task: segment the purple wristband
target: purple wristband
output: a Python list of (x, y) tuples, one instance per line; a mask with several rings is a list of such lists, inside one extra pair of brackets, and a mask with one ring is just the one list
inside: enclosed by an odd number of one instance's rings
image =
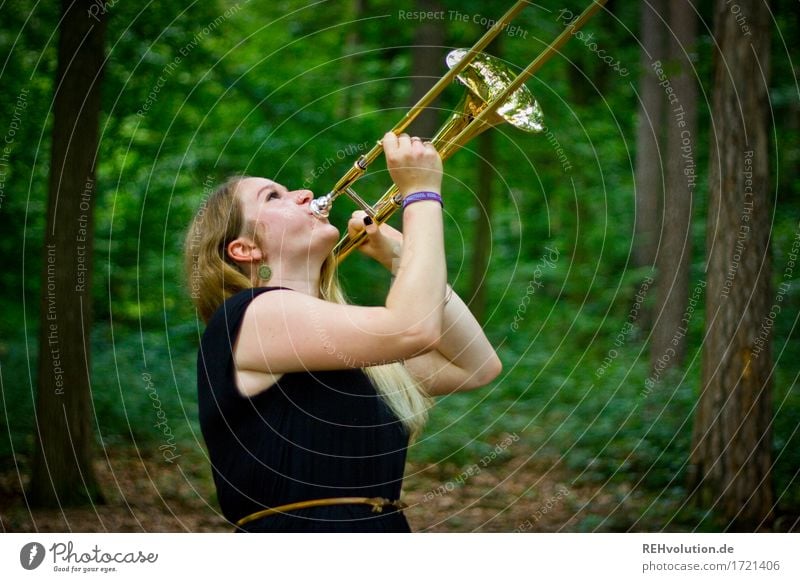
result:
[(421, 191), (410, 194), (403, 199), (403, 207), (404, 209), (410, 204), (421, 201), (437, 201), (443, 208), (443, 203), (441, 195), (435, 192), (425, 191)]

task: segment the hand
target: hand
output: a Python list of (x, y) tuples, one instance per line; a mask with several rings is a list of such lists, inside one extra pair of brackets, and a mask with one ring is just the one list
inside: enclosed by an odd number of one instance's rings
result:
[(441, 192), (442, 170), (442, 163), (441, 158), (433, 145), (429, 142), (423, 143), (421, 139), (417, 137), (411, 138), (404, 133), (397, 136), (389, 131), (383, 138), (383, 146), (386, 157), (388, 170), (402, 197), (414, 192), (423, 191)]
[(359, 248), (362, 253), (369, 257), (374, 259), (392, 272), (394, 263), (400, 256), (403, 240), (403, 234), (387, 224), (377, 225), (373, 223), (366, 225), (364, 221), (367, 215), (364, 211), (358, 210), (353, 213), (347, 225), (349, 237), (353, 238), (362, 231), (366, 230), (367, 234), (365, 241)]

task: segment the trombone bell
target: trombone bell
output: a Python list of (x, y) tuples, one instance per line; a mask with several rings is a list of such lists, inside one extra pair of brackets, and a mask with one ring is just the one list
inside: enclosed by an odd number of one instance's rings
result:
[[(392, 130), (396, 135), (401, 132), (456, 78), (467, 87), (467, 92), (457, 110), (431, 140), (444, 161), (468, 141), (486, 129), (505, 122), (525, 132), (540, 132), (544, 130), (542, 111), (524, 83), (551, 57), (595, 14), (606, 4), (607, 0), (595, 0), (559, 34), (555, 40), (518, 75), (514, 74), (498, 59), (481, 52), (491, 41), (528, 4), (529, 0), (518, 0), (472, 48), (452, 50), (448, 55), (446, 61), (451, 70), (441, 78), (417, 103)], [(380, 142), (350, 168), (329, 193), (311, 202), (311, 211), (319, 217), (327, 216), (333, 201), (344, 192), (379, 224), (386, 221), (401, 205), (396, 186), (392, 186), (374, 205), (369, 206), (352, 189), (352, 184), (363, 176), (368, 166), (383, 151)], [(333, 250), (339, 262), (367, 237), (362, 231), (352, 239), (346, 234)]]
[[(455, 77), (468, 89), (456, 110), (431, 140), (444, 161), (471, 139), (493, 126), (506, 122), (525, 132), (538, 132), (543, 130), (543, 117), (539, 104), (524, 84), (514, 91), (501, 103), (496, 102), (516, 77), (500, 59), (478, 52), (471, 61)], [(378, 225), (385, 221), (402, 205), (396, 186), (392, 186), (367, 212)], [(366, 236), (362, 232), (353, 239), (346, 233), (334, 250), (338, 261), (343, 260)], [(456, 49), (448, 54), (446, 62), (452, 70), (467, 53), (467, 49)], [(330, 193), (312, 202), (312, 209), (327, 211), (332, 199)], [(489, 115), (483, 115), (485, 121), (477, 122), (476, 118), (490, 106), (496, 109)]]
[[(483, 53), (478, 53), (466, 67), (457, 75), (457, 79), (468, 89), (468, 95), (474, 99), (467, 98), (465, 105), (466, 111), (471, 117), (475, 117), (489, 104), (493, 102), (514, 79), (516, 75), (499, 59)], [(543, 130), (543, 116), (540, 106), (528, 89), (523, 85), (497, 107), (496, 113), (489, 125), (495, 125), (505, 122), (525, 132), (539, 132)], [(446, 63), (450, 69), (454, 67), (468, 54), (468, 49), (455, 49), (446, 56)]]

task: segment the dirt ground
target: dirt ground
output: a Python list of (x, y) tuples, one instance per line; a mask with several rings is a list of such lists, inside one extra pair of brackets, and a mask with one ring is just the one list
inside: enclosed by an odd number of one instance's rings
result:
[[(531, 459), (527, 453), (516, 447), (517, 455), (483, 468), (478, 463), (469, 466), (408, 464), (402, 497), (409, 506), (405, 513), (414, 532), (515, 532), (636, 531), (658, 531), (661, 527), (639, 519), (650, 500), (631, 493), (627, 485), (576, 484), (572, 475), (562, 467)], [(179, 463), (169, 465), (161, 458), (142, 458), (132, 448), (109, 451), (107, 460), (96, 461), (97, 474), (107, 499), (105, 504), (92, 507), (58, 510), (28, 510), (22, 491), (23, 482), (14, 468), (0, 472), (0, 532), (226, 532), (232, 529), (221, 516), (213, 499), (213, 486), (205, 460), (181, 459)], [(665, 531), (687, 531), (672, 523)]]

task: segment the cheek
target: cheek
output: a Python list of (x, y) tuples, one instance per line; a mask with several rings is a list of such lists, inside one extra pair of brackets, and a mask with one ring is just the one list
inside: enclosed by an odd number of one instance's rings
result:
[(294, 227), (295, 229), (301, 222), (304, 217), (297, 212), (295, 208), (285, 206), (277, 207), (277, 204), (276, 207), (271, 213), (271, 220), (273, 224), (279, 223), (288, 228)]
[(296, 225), (296, 222), (288, 211), (278, 208), (266, 210), (261, 213), (260, 220), (263, 223), (265, 231), (272, 234), (291, 232)]
[(308, 229), (308, 222), (303, 220), (294, 213), (285, 210), (275, 209), (262, 217), (263, 227), (263, 231), (266, 235), (267, 248), (273, 251), (282, 249), (288, 245), (299, 244), (301, 240), (304, 240), (303, 233), (306, 233)]

